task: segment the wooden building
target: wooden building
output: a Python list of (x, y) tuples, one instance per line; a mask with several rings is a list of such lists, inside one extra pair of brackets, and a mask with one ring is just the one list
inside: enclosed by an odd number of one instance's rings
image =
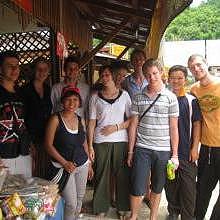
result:
[[(46, 27), (50, 29), (50, 46), (55, 48), (50, 49), (50, 53), (51, 57), (56, 56), (56, 32), (62, 33), (66, 41), (78, 46), (84, 55), (81, 60), (81, 65), (86, 66), (99, 50), (108, 42), (112, 42), (126, 46), (118, 58), (122, 57), (125, 52), (130, 48), (140, 48), (145, 49), (148, 57), (157, 57), (162, 36), (166, 28), (171, 21), (193, 1), (191, 0), (0, 0), (0, 26), (7, 27), (7, 31), (0, 28), (0, 34), (16, 32), (29, 31), (30, 26), (39, 31)], [(18, 26), (14, 25), (7, 26), (7, 20), (10, 20), (6, 13), (7, 9), (13, 11), (17, 18), (20, 30), (17, 30)], [(102, 39), (101, 43), (92, 49), (92, 37)], [(55, 76), (55, 82), (60, 76)], [(2, 47), (0, 40), (0, 52)], [(56, 72), (54, 64), (54, 74)], [(3, 19), (6, 22), (2, 24)]]

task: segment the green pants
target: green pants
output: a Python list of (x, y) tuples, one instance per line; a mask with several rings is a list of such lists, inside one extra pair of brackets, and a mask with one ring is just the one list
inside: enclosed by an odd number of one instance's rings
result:
[(107, 212), (111, 204), (110, 185), (110, 181), (111, 175), (114, 175), (116, 182), (116, 207), (118, 211), (126, 211), (130, 210), (129, 203), (129, 169), (126, 162), (127, 154), (127, 142), (116, 142), (114, 143), (102, 143), (94, 145), (95, 155), (96, 160), (95, 161), (95, 168), (94, 185), (93, 206), (93, 210), (95, 214), (101, 213), (103, 212)]

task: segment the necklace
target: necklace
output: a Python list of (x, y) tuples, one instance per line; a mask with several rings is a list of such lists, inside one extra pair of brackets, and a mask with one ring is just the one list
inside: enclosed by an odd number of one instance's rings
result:
[(102, 91), (102, 95), (106, 98), (109, 99), (113, 99), (117, 97), (119, 92), (119, 89), (115, 88), (115, 90), (110, 92)]
[(67, 117), (69, 118), (65, 117), (66, 116), (62, 114), (62, 118), (68, 129), (73, 130), (77, 130), (78, 128), (78, 119), (75, 115), (72, 117)]

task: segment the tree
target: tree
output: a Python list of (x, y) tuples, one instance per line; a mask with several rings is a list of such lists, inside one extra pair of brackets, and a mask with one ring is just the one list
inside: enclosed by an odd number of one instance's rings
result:
[(206, 3), (203, 3), (199, 6), (195, 8), (188, 8), (177, 17), (168, 27), (165, 34), (165, 38), (167, 41), (182, 40), (195, 40), (216, 39), (220, 39), (220, 0), (210, 0)]
[(93, 47), (95, 47), (102, 41), (100, 39), (94, 38), (93, 39), (93, 43), (92, 41)]

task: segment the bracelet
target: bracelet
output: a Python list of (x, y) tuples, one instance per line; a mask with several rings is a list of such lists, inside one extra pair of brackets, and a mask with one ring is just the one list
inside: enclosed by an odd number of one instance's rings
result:
[(135, 152), (132, 151), (128, 151), (128, 154), (133, 154)]
[(119, 129), (119, 125), (117, 123), (116, 126), (117, 132)]
[(73, 160), (73, 164), (76, 168), (77, 167), (77, 163), (74, 161)]
[(172, 155), (172, 158), (178, 158), (178, 155)]

